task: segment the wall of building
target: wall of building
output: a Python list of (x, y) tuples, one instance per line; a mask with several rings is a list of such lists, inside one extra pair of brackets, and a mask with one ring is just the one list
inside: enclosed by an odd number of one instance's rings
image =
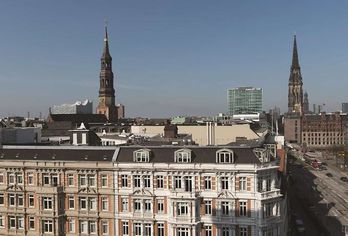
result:
[[(237, 137), (244, 137), (249, 140), (259, 138), (259, 136), (251, 129), (249, 124), (240, 124), (225, 126), (215, 126), (213, 123), (210, 129), (206, 126), (200, 126), (178, 125), (178, 134), (192, 134), (192, 138), (194, 142), (202, 146), (210, 144), (213, 145), (222, 145), (227, 144), (231, 142), (235, 142)], [(164, 126), (131, 126), (131, 133), (138, 134), (159, 134), (164, 135)]]

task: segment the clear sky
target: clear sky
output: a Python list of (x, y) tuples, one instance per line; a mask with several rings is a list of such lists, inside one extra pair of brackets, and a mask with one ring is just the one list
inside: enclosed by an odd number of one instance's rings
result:
[(90, 99), (96, 104), (99, 86), (100, 57), (102, 52), (104, 19), (108, 20), (111, 53), (113, 57), (117, 102), (126, 105), (126, 116), (161, 117), (180, 115), (211, 115), (221, 112), (227, 112), (227, 89), (240, 86), (262, 87), (264, 91), (264, 110), (278, 105), (285, 112), (287, 105), (287, 87), (292, 48), (292, 37), (296, 31), (304, 88), (308, 91), (310, 103), (326, 104), (326, 110), (339, 110), (341, 102), (348, 101), (348, 74), (348, 1), (293, 0), (289, 1), (271, 0), (267, 1), (203, 0), (109, 0), (61, 0), (57, 1), (37, 0), (29, 1), (9, 0), (0, 2), (0, 115), (25, 115), (30, 111), (32, 115), (47, 114), (49, 107), (55, 104), (72, 103), (77, 100)]

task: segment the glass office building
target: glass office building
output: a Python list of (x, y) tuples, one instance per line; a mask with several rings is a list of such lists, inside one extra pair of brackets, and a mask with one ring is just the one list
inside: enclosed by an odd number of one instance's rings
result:
[(248, 87), (239, 87), (237, 88), (233, 88), (228, 90), (228, 106), (230, 115), (242, 114), (261, 113), (262, 111), (262, 89), (260, 88)]

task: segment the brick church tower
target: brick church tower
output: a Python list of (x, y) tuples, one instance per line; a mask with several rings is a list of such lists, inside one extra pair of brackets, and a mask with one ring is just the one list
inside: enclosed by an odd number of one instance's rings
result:
[(293, 52), (291, 69), (290, 70), (290, 74), (288, 88), (288, 113), (297, 112), (301, 114), (303, 113), (303, 84), (299, 62), (298, 55), (296, 38), (296, 34), (294, 37)]
[(99, 96), (99, 103), (97, 107), (97, 114), (105, 114), (109, 122), (114, 122), (118, 119), (117, 108), (115, 104), (114, 76), (112, 70), (112, 58), (109, 51), (109, 46), (107, 28), (105, 25), (105, 31), (104, 44), (103, 53), (101, 59), (100, 83)]

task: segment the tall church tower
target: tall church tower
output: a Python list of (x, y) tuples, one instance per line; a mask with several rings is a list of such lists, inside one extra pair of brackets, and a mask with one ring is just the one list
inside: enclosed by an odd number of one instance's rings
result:
[(99, 103), (97, 107), (97, 114), (105, 114), (109, 122), (113, 122), (117, 120), (118, 117), (117, 112), (117, 108), (115, 105), (115, 99), (114, 80), (114, 76), (112, 70), (112, 58), (109, 51), (109, 47), (107, 27), (105, 25), (105, 31), (104, 44), (103, 53), (101, 59), (100, 83), (99, 96)]
[(293, 50), (292, 63), (290, 71), (290, 74), (288, 88), (288, 111), (289, 113), (293, 112), (297, 112), (302, 114), (303, 110), (303, 87), (302, 89), (303, 84), (302, 80), (301, 71), (299, 63), (297, 47), (296, 36), (295, 34), (294, 39)]

